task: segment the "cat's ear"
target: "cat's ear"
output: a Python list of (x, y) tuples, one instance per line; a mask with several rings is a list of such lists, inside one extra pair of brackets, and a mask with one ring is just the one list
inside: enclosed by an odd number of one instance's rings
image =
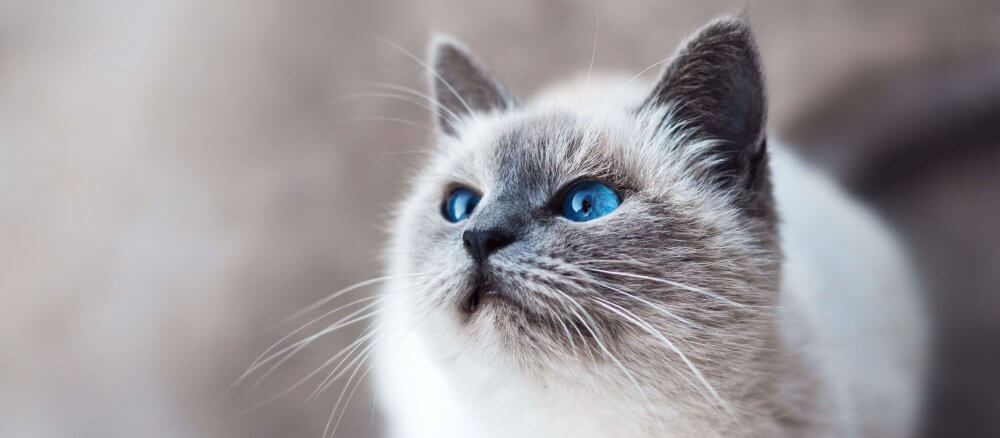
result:
[(456, 135), (457, 129), (456, 125), (466, 118), (480, 112), (485, 113), (505, 110), (513, 106), (514, 100), (507, 92), (481, 65), (464, 46), (452, 39), (441, 35), (435, 35), (431, 41), (429, 55), (430, 78), (438, 129), (447, 135)]
[(743, 17), (723, 17), (710, 23), (681, 45), (673, 60), (664, 70), (652, 93), (643, 104), (643, 109), (667, 109), (670, 119), (667, 123), (679, 123), (699, 138), (720, 141), (713, 152), (713, 178), (723, 184), (754, 185), (757, 177), (764, 177), (758, 168), (765, 165), (765, 131), (766, 105), (763, 81), (758, 53), (750, 27)]

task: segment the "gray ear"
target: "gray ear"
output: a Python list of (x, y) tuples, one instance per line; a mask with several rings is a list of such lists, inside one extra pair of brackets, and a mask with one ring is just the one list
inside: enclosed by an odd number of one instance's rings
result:
[(714, 176), (722, 184), (752, 186), (762, 177), (760, 167), (765, 165), (765, 132), (766, 105), (762, 75), (758, 54), (751, 30), (743, 18), (725, 17), (716, 20), (702, 28), (679, 49), (673, 62), (667, 66), (652, 93), (642, 106), (647, 109), (666, 105), (671, 109), (674, 123), (683, 123), (694, 130), (700, 138), (721, 140), (717, 150), (719, 164)]
[(495, 81), (464, 47), (450, 38), (435, 35), (431, 40), (430, 51), (431, 84), (439, 130), (450, 135), (457, 135), (456, 123), (475, 112), (503, 111), (512, 106), (514, 101), (499, 83)]

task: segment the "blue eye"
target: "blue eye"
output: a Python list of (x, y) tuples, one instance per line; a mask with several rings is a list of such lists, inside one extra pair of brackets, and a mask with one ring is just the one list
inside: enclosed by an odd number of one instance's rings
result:
[(472, 213), (481, 198), (474, 192), (466, 188), (457, 188), (450, 193), (447, 198), (443, 207), (443, 213), (446, 219), (452, 222), (458, 222), (467, 219)]
[(619, 196), (613, 189), (602, 183), (591, 181), (576, 184), (568, 190), (562, 202), (561, 214), (568, 219), (580, 222), (592, 220), (611, 213), (619, 206), (621, 201)]

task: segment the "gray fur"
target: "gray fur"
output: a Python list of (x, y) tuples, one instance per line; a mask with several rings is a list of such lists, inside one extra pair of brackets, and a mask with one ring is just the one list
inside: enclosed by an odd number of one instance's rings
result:
[[(519, 107), (464, 49), (450, 42), (439, 43), (432, 51), (434, 94), (448, 115), (439, 117), (438, 149), (401, 208), (390, 247), (393, 274), (428, 273), (428, 279), (391, 298), (413, 318), (415, 332), (427, 343), (434, 365), (462, 383), (493, 382), (512, 372), (541, 389), (567, 392), (576, 385), (592, 397), (607, 396), (628, 407), (632, 433), (651, 437), (682, 434), (774, 436), (836, 429), (818, 416), (830, 406), (821, 377), (808, 363), (811, 359), (782, 340), (779, 313), (782, 263), (764, 133), (765, 103), (757, 53), (749, 28), (741, 19), (727, 18), (713, 22), (686, 43), (644, 100), (631, 105), (607, 102), (597, 111), (540, 105)], [(600, 180), (619, 191), (623, 202), (611, 215), (579, 224), (562, 218), (555, 207), (564, 188), (579, 180)], [(463, 231), (501, 228), (515, 239), (479, 264), (463, 250)], [(482, 199), (469, 220), (453, 224), (441, 217), (440, 206), (449, 191), (461, 185), (482, 193)], [(484, 282), (502, 298), (476, 306)]]
[(437, 115), (438, 127), (442, 133), (454, 135), (456, 131), (455, 123), (472, 112), (504, 111), (513, 105), (513, 99), (460, 44), (440, 35), (431, 46), (430, 56), (432, 63), (431, 83)]

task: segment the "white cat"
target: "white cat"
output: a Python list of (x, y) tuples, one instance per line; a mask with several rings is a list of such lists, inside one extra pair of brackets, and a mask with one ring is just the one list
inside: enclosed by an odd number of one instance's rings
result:
[(378, 403), (393, 437), (510, 437), (909, 436), (915, 429), (922, 391), (926, 329), (913, 276), (897, 243), (879, 221), (822, 176), (765, 136), (766, 104), (757, 52), (748, 25), (740, 18), (722, 18), (705, 27), (683, 45), (654, 85), (621, 78), (597, 78), (565, 84), (524, 103), (515, 100), (458, 43), (434, 41), (430, 58), (439, 132), (434, 153), (402, 204), (392, 230), (387, 274), (395, 276), (384, 289), (375, 353)]

